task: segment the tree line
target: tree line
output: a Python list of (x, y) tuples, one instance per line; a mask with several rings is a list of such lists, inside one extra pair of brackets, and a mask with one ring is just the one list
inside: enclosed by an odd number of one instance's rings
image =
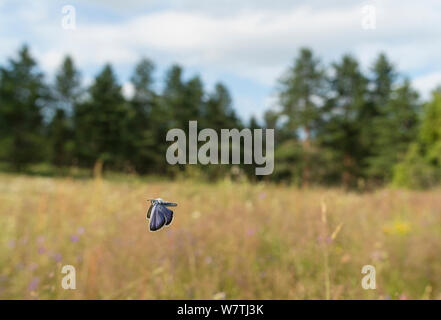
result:
[[(430, 101), (423, 104), (409, 81), (402, 77), (384, 54), (379, 55), (368, 72), (363, 72), (357, 59), (350, 55), (345, 55), (338, 61), (326, 67), (310, 49), (303, 48), (276, 85), (280, 107), (266, 111), (262, 124), (253, 117), (245, 123), (236, 114), (230, 93), (225, 85), (218, 83), (208, 93), (199, 75), (184, 79), (182, 66), (174, 65), (167, 70), (160, 91), (155, 77), (155, 64), (145, 57), (137, 63), (130, 79), (134, 93), (128, 98), (122, 92), (122, 88), (111, 65), (106, 64), (87, 88), (82, 83), (81, 74), (71, 57), (66, 56), (56, 73), (53, 81), (48, 81), (27, 46), (23, 46), (16, 56), (0, 67), (0, 161), (13, 170), (20, 171), (35, 163), (49, 163), (58, 168), (93, 168), (99, 161), (107, 170), (172, 176), (194, 173), (212, 179), (231, 173), (230, 167), (217, 165), (170, 166), (164, 159), (168, 145), (164, 138), (170, 128), (180, 128), (187, 132), (188, 120), (197, 120), (199, 129), (212, 128), (218, 131), (224, 128), (272, 128), (276, 132), (275, 172), (268, 179), (293, 183), (302, 186), (321, 184), (326, 185), (342, 185), (349, 188), (361, 188), (391, 183), (414, 187), (427, 187), (438, 183), (441, 177), (441, 90), (435, 90)], [(253, 165), (242, 165), (239, 171), (250, 179), (256, 179)]]

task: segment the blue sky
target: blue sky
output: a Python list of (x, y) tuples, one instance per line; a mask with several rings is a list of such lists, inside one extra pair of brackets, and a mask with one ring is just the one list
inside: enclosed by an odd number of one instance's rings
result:
[[(188, 77), (198, 73), (205, 82), (207, 91), (211, 89), (216, 81), (224, 82), (231, 91), (236, 109), (242, 118), (248, 119), (252, 114), (260, 118), (266, 109), (277, 106), (275, 95), (277, 79), (292, 62), (301, 46), (311, 47), (326, 65), (333, 62), (344, 53), (351, 53), (359, 59), (364, 70), (368, 70), (375, 56), (382, 51), (389, 56), (403, 76), (409, 77), (424, 99), (428, 97), (431, 90), (441, 83), (441, 2), (436, 0), (420, 2), (407, 0), (365, 1), (343, 0), (330, 3), (316, 0), (157, 0), (144, 1), (134, 0), (81, 0), (61, 1), (1, 0), (0, 5), (0, 63), (4, 63), (8, 57), (13, 56), (21, 44), (28, 43), (43, 70), (51, 78), (64, 55), (68, 53), (73, 56), (82, 73), (85, 84), (90, 83), (105, 62), (112, 62), (127, 95), (131, 93), (129, 78), (135, 64), (143, 56), (150, 58), (157, 64), (156, 78), (161, 83), (165, 70), (173, 63), (180, 63), (185, 69)], [(76, 10), (76, 30), (64, 30), (61, 25), (63, 17), (61, 9), (65, 5), (73, 5)], [(367, 5), (374, 6), (376, 14), (376, 29), (367, 30), (362, 27), (364, 17), (363, 8)]]

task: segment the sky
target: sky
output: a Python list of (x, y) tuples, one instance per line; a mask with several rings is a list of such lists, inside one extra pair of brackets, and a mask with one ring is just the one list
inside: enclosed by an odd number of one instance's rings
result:
[[(310, 47), (326, 66), (337, 61), (342, 54), (349, 53), (357, 57), (366, 73), (380, 52), (386, 53), (403, 77), (409, 77), (423, 99), (429, 98), (432, 90), (441, 83), (441, 0), (414, 1), (408, 0), (361, 1), (355, 0), (326, 1), (310, 0), (125, 0), (74, 0), (68, 1), (50, 0), (0, 0), (0, 65), (14, 56), (21, 45), (27, 43), (47, 77), (51, 80), (66, 53), (72, 55), (82, 73), (84, 84), (90, 84), (106, 62), (112, 63), (127, 96), (132, 92), (129, 79), (136, 63), (144, 56), (153, 60), (157, 68), (155, 76), (158, 83), (162, 82), (166, 70), (175, 62), (185, 68), (185, 77), (200, 75), (208, 91), (219, 81), (227, 85), (232, 95), (235, 109), (245, 121), (252, 115), (261, 120), (265, 110), (277, 107), (277, 80), (292, 63), (301, 47)], [(75, 7), (75, 30), (65, 29), (62, 22), (66, 15), (61, 10), (66, 4)], [(366, 19), (372, 18), (366, 8), (375, 9), (375, 28), (366, 29)]]

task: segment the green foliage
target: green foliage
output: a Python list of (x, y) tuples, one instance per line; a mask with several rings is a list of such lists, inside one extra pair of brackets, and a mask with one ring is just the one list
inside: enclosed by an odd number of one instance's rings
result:
[(355, 56), (346, 55), (326, 68), (310, 49), (302, 48), (294, 62), (283, 75), (278, 84), (279, 109), (266, 110), (261, 124), (253, 117), (243, 123), (237, 116), (229, 90), (223, 83), (216, 83), (211, 91), (206, 90), (199, 75), (188, 77), (181, 66), (175, 64), (169, 68), (160, 87), (155, 81), (155, 64), (147, 58), (141, 59), (136, 66), (130, 81), (134, 91), (130, 98), (125, 97), (111, 65), (106, 65), (88, 88), (82, 89), (80, 73), (71, 57), (66, 56), (56, 74), (54, 83), (46, 83), (27, 47), (23, 46), (16, 57), (0, 68), (0, 161), (16, 170), (26, 170), (37, 163), (66, 170), (73, 167), (88, 169), (99, 163), (114, 171), (177, 176), (203, 176), (210, 180), (221, 178), (228, 175), (256, 180), (254, 165), (226, 166), (168, 166), (165, 156), (168, 145), (164, 139), (169, 129), (180, 128), (187, 132), (189, 120), (198, 120), (198, 129), (211, 128), (217, 131), (234, 128), (243, 129), (245, 122), (249, 129), (266, 128), (275, 130), (275, 173), (265, 178), (305, 186), (313, 184), (342, 185), (347, 188), (393, 183), (400, 186), (427, 187), (438, 184), (441, 179), (441, 89), (435, 92), (432, 100), (423, 110), (417, 94), (408, 80), (402, 80), (394, 65), (384, 54), (379, 54), (368, 74), (363, 73)]
[(319, 60), (315, 57), (310, 49), (302, 48), (293, 66), (285, 73), (280, 82), (280, 92), (279, 96), (281, 105), (283, 109), (283, 113), (288, 116), (287, 126), (292, 130), (303, 128), (308, 139), (313, 128), (315, 121), (319, 118), (320, 114), (319, 106), (315, 99), (322, 96), (323, 92), (324, 78), (324, 73), (320, 66)]
[(46, 147), (43, 134), (44, 130), (42, 108), (49, 99), (49, 89), (44, 85), (43, 75), (38, 69), (35, 61), (32, 57), (27, 46), (24, 46), (19, 50), (17, 59), (10, 59), (7, 66), (0, 68), (0, 141), (0, 155), (1, 159), (7, 161), (16, 169), (22, 170), (27, 164), (44, 160)]
[(312, 168), (309, 184), (323, 184), (328, 185), (333, 183), (337, 178), (338, 172), (337, 172), (339, 163), (333, 158), (335, 154), (326, 149), (321, 149), (313, 146), (309, 148), (305, 149), (301, 143), (293, 139), (285, 141), (279, 145), (275, 151), (275, 168), (272, 177), (273, 180), (279, 182), (283, 181), (292, 183), (298, 186), (305, 186), (304, 174), (305, 168)]
[(70, 120), (71, 119), (66, 116), (66, 112), (62, 109), (57, 109), (55, 114), (52, 120), (48, 126), (48, 134), (50, 138), (50, 159), (53, 164), (60, 167), (70, 165), (72, 164), (72, 160), (74, 156), (74, 148), (75, 148), (72, 124)]
[(441, 175), (441, 171), (434, 166), (431, 166), (424, 158), (418, 144), (414, 143), (410, 147), (404, 160), (395, 166), (394, 170), (393, 183), (395, 186), (413, 188), (426, 188), (431, 187), (440, 182)]
[(49, 158), (52, 163), (59, 167), (73, 165), (75, 154), (74, 125), (72, 115), (75, 107), (79, 100), (81, 92), (81, 80), (79, 71), (77, 70), (71, 57), (66, 56), (61, 66), (56, 75), (55, 84), (53, 90), (54, 104), (55, 113), (48, 126), (48, 134), (50, 145)]
[(433, 186), (437, 184), (441, 181), (441, 92), (434, 91), (432, 99), (425, 107), (425, 111), (419, 132), (418, 138), (410, 147), (403, 161), (395, 167), (393, 181), (395, 185), (413, 188), (425, 188)]
[(134, 74), (131, 78), (131, 82), (135, 90), (132, 98), (129, 102), (128, 125), (129, 129), (127, 133), (128, 135), (127, 156), (130, 156), (130, 162), (138, 173), (145, 173), (149, 171), (159, 170), (160, 157), (163, 151), (160, 144), (156, 143), (161, 137), (157, 134), (161, 131), (163, 119), (165, 115), (159, 104), (159, 99), (153, 88), (154, 84), (154, 79), (153, 75), (155, 67), (153, 63), (147, 59), (142, 59), (135, 68)]
[(360, 143), (361, 129), (360, 129), (362, 121), (360, 118), (361, 113), (366, 103), (367, 80), (360, 71), (358, 63), (353, 57), (347, 55), (342, 58), (340, 63), (333, 63), (333, 74), (329, 80), (330, 94), (322, 111), (321, 124), (319, 131), (318, 138), (319, 142), (323, 149), (332, 155), (333, 160), (336, 164), (335, 168), (336, 172), (329, 172), (329, 176), (333, 176), (338, 177), (337, 181), (347, 187), (354, 186), (359, 175), (360, 177), (363, 158), (363, 149)]
[(240, 125), (239, 121), (232, 107), (232, 99), (230, 94), (227, 88), (221, 83), (217, 83), (214, 92), (210, 94), (208, 100), (206, 104), (206, 112), (204, 116), (205, 123), (210, 125), (206, 127), (212, 128), (218, 130), (225, 128), (238, 128)]
[[(280, 163), (279, 174), (292, 166), (289, 162), (296, 161), (297, 168), (302, 167), (303, 172), (297, 172), (295, 180), (301, 185), (311, 183), (322, 183), (342, 185), (348, 188), (358, 187), (363, 180), (376, 185), (387, 183), (392, 179), (394, 166), (403, 159), (411, 142), (415, 141), (420, 110), (418, 95), (412, 88), (408, 79), (401, 84), (397, 82), (398, 75), (393, 65), (384, 54), (380, 54), (372, 66), (370, 78), (363, 74), (356, 59), (349, 55), (344, 55), (340, 62), (334, 63), (327, 74), (319, 66), (319, 60), (315, 58), (310, 50), (302, 49), (294, 67), (290, 68), (283, 79), (279, 95), (279, 102), (283, 109), (280, 114), (267, 112), (266, 117), (269, 124), (277, 128), (277, 139), (280, 159), (276, 159), (276, 163)], [(290, 153), (285, 142), (297, 137), (300, 143), (294, 145)], [(294, 130), (292, 135), (287, 134), (287, 128)], [(285, 122), (281, 125), (277, 125), (279, 119)], [(288, 175), (292, 181), (293, 171)], [(324, 174), (316, 174), (324, 170)], [(303, 150), (293, 151), (299, 148)]]
[(369, 164), (368, 171), (369, 176), (383, 180), (383, 182), (388, 181), (392, 178), (393, 168), (396, 163), (404, 159), (410, 143), (414, 140), (417, 135), (418, 115), (420, 111), (420, 105), (418, 101), (418, 95), (411, 87), (409, 81), (405, 81), (404, 84), (391, 92), (391, 97), (381, 110), (379, 115), (373, 119), (375, 131), (375, 137), (370, 158), (368, 160)]
[[(296, 136), (300, 128), (305, 137), (304, 141), (305, 155), (306, 157), (310, 154), (311, 142), (316, 126), (321, 115), (321, 104), (319, 99), (323, 97), (325, 81), (324, 72), (321, 66), (318, 58), (314, 57), (313, 52), (309, 49), (303, 47), (294, 63), (283, 76), (280, 81), (279, 96), (280, 105), (282, 106), (282, 114), (288, 118), (285, 124), (285, 131), (291, 131), (293, 136)], [(311, 181), (311, 172), (312, 170), (308, 163), (312, 160), (305, 157), (302, 175), (303, 184), (308, 185)]]
[(84, 102), (76, 106), (75, 113), (75, 134), (78, 158), (80, 163), (86, 165), (91, 166), (98, 160), (102, 161), (113, 168), (120, 169), (124, 168), (125, 157), (129, 133), (128, 120), (128, 108), (125, 100), (121, 92), (121, 87), (117, 82), (116, 77), (110, 65), (106, 65), (101, 72), (96, 78), (89, 90), (89, 98)]
[(383, 139), (383, 130), (387, 130), (382, 122), (381, 118), (388, 117), (388, 111), (386, 107), (390, 99), (397, 77), (397, 73), (394, 66), (388, 59), (385, 54), (381, 53), (374, 62), (371, 68), (371, 75), (369, 83), (368, 100), (361, 112), (360, 117), (360, 128), (361, 132), (360, 143), (363, 149), (363, 177), (367, 178), (371, 180), (376, 180), (376, 183), (380, 183), (385, 180), (383, 175), (388, 173), (382, 171), (383, 168), (375, 169), (376, 162), (382, 163), (381, 159), (377, 162), (376, 158), (379, 150), (376, 150), (381, 146), (376, 142)]

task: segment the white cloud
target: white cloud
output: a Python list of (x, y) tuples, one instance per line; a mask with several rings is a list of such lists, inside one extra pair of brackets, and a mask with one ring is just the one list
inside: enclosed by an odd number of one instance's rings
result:
[(135, 90), (135, 89), (132, 83), (131, 82), (127, 82), (123, 84), (122, 88), (122, 92), (123, 94), (126, 99), (130, 99), (134, 96)]
[[(441, 2), (433, 0), (422, 3), (408, 0), (372, 1), (343, 1), (328, 3), (322, 1), (226, 0), (211, 1), (193, 0), (141, 1), (135, 0), (115, 1), (94, 0), (88, 1), (119, 13), (124, 6), (121, 20), (104, 23), (93, 20), (93, 14), (82, 11), (85, 0), (77, 0), (77, 31), (62, 30), (60, 7), (49, 9), (42, 4), (20, 7), (19, 18), (27, 20), (27, 32), (22, 38), (39, 44), (35, 51), (45, 70), (51, 71), (57, 66), (66, 52), (72, 54), (81, 68), (95, 67), (109, 61), (116, 65), (134, 65), (141, 55), (149, 56), (161, 66), (176, 62), (210, 75), (210, 79), (226, 74), (271, 88), (284, 69), (291, 64), (300, 46), (311, 46), (327, 63), (338, 58), (343, 52), (350, 52), (359, 57), (365, 69), (380, 51), (386, 52), (402, 72), (409, 75), (422, 74), (415, 81), (415, 86), (426, 94), (440, 80), (437, 72), (429, 71), (441, 61), (441, 20), (439, 16)], [(3, 43), (10, 43), (14, 38), (13, 17), (0, 14), (0, 27), (4, 30), (7, 18), (8, 33), (0, 31), (0, 54), (12, 54)], [(377, 30), (364, 30), (361, 25), (362, 7), (367, 4), (375, 5), (377, 9)], [(236, 92), (235, 96), (250, 108), (253, 99)]]
[[(232, 72), (267, 85), (273, 82), (278, 73), (289, 64), (300, 46), (310, 46), (328, 61), (346, 51), (351, 51), (360, 56), (367, 65), (379, 51), (386, 51), (405, 70), (416, 70), (422, 65), (427, 65), (439, 58), (441, 43), (440, 37), (441, 23), (438, 16), (427, 7), (413, 4), (409, 10), (405, 5), (395, 6), (378, 5), (378, 26), (376, 31), (366, 31), (361, 28), (362, 6), (324, 10), (315, 10), (305, 7), (293, 7), (280, 11), (259, 9), (244, 11), (236, 15), (215, 17), (200, 11), (186, 11), (170, 9), (136, 16), (120, 24), (95, 24), (79, 25), (78, 30), (67, 36), (58, 33), (58, 38), (62, 38), (60, 48), (70, 48), (83, 62), (92, 64), (107, 60), (128, 63), (136, 59), (139, 51), (150, 52), (165, 60), (178, 61), (186, 65), (208, 67)], [(202, 3), (193, 0), (193, 5)], [(424, 26), (420, 21), (424, 17)]]
[(422, 97), (425, 100), (430, 98), (430, 95), (431, 91), (439, 86), (441, 86), (441, 69), (440, 71), (434, 72), (421, 76), (415, 78), (413, 82), (414, 85), (417, 90), (423, 94)]

